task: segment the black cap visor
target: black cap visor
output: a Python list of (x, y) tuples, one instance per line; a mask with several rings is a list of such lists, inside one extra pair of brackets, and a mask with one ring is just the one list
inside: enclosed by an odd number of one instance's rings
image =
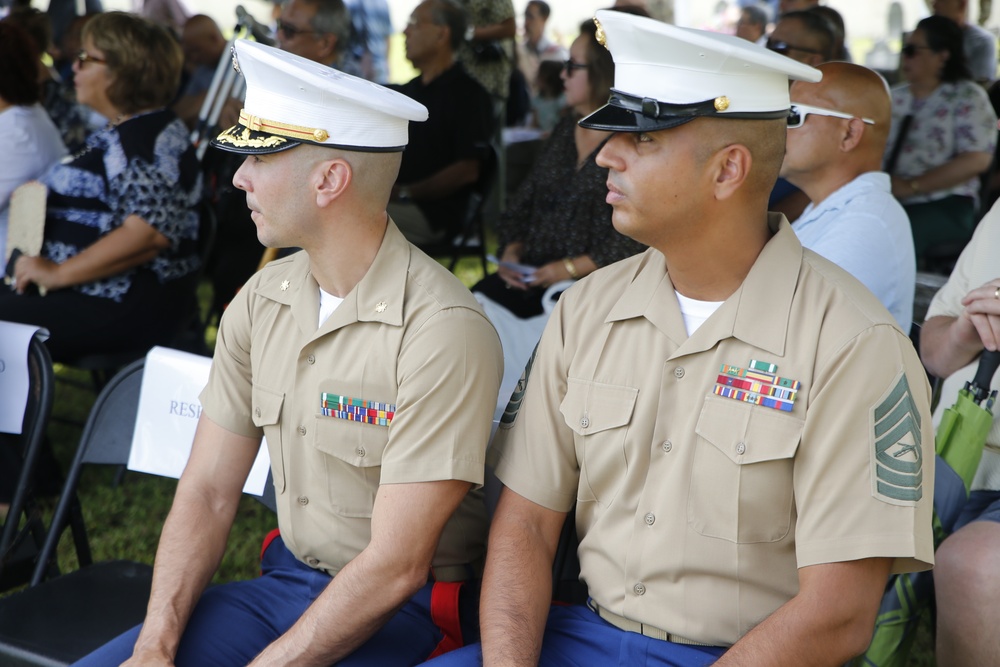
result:
[(257, 130), (252, 130), (240, 123), (237, 124), (221, 133), (215, 138), (211, 140), (210, 145), (224, 151), (243, 154), (266, 154), (279, 152), (293, 148), (304, 142), (295, 139)]
[(579, 125), (585, 128), (613, 132), (648, 132), (673, 128), (700, 117), (709, 117), (735, 119), (771, 119), (786, 118), (790, 111), (786, 109), (768, 112), (748, 112), (722, 113), (716, 109), (716, 99), (685, 105), (665, 103), (651, 98), (641, 98), (612, 89), (610, 99), (606, 105), (579, 121)]

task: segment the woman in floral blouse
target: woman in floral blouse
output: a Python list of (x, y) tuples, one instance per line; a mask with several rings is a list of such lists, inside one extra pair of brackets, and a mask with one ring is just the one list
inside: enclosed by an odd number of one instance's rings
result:
[(12, 291), (0, 294), (0, 319), (46, 326), (51, 334), (48, 344), (54, 359), (66, 361), (84, 354), (121, 351), (161, 343), (192, 306), (198, 261), (198, 205), (201, 189), (200, 169), (183, 123), (164, 106), (172, 100), (179, 83), (183, 57), (179, 46), (165, 29), (137, 16), (111, 11), (93, 18), (83, 30), (83, 47), (74, 66), (78, 99), (112, 121), (106, 128), (91, 135), (83, 149), (53, 167), (40, 179), (48, 188), (43, 249), (40, 256), (21, 256), (15, 263)]
[[(964, 244), (970, 238), (974, 226), (980, 186), (979, 176), (990, 167), (997, 138), (997, 119), (985, 91), (971, 79), (965, 60), (961, 28), (952, 20), (937, 15), (920, 20), (903, 47), (902, 71), (907, 83), (892, 90), (893, 114), (892, 128), (886, 151), (887, 169), (892, 175), (892, 191), (909, 214), (918, 259), (930, 248), (944, 244)], [(894, 166), (891, 156), (896, 153)]]

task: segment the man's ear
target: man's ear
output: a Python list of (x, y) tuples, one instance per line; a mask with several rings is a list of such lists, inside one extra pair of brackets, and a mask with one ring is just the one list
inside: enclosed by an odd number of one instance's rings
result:
[(846, 131), (841, 135), (839, 148), (841, 152), (849, 152), (859, 145), (866, 130), (864, 121), (856, 117), (849, 120), (846, 126)]
[(337, 40), (336, 35), (327, 33), (317, 36), (322, 60), (323, 63), (332, 63), (336, 54)]
[(741, 144), (731, 144), (719, 150), (711, 160), (714, 168), (713, 180), (715, 189), (715, 196), (717, 200), (727, 199), (737, 192), (748, 179), (752, 163), (752, 156), (749, 149)]
[(342, 158), (338, 158), (320, 162), (314, 174), (315, 180), (316, 203), (320, 208), (330, 205), (344, 193), (353, 180), (353, 171), (351, 165)]

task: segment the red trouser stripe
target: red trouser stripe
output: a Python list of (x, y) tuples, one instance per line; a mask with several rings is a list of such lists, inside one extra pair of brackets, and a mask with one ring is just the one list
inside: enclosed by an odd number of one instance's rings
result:
[(464, 646), (459, 614), (459, 595), (463, 582), (435, 582), (431, 594), (431, 604), (430, 608), (432, 620), (443, 633), (443, 638), (433, 652), (429, 655), (427, 660)]
[(263, 540), (260, 555), (260, 559), (262, 560), (266, 551), (270, 545), (276, 538), (280, 536), (280, 532), (279, 528), (275, 528), (267, 534)]

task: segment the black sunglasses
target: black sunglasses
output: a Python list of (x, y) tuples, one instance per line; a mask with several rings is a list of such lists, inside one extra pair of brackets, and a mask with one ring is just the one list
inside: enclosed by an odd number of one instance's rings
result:
[(913, 44), (905, 44), (901, 50), (901, 54), (905, 57), (914, 57), (918, 51), (923, 50), (933, 51), (932, 47), (925, 46), (921, 46)]
[(297, 35), (304, 34), (314, 34), (318, 31), (300, 28), (299, 28), (280, 19), (277, 22), (277, 30), (282, 32), (290, 39), (294, 39)]
[(571, 75), (575, 70), (588, 69), (588, 65), (584, 63), (578, 63), (570, 59), (568, 59), (563, 62), (563, 71), (566, 71), (568, 75)]
[(791, 45), (784, 41), (774, 40), (769, 38), (766, 43), (766, 48), (781, 55), (787, 55), (789, 51), (794, 50), (815, 54), (822, 54), (820, 50)]

